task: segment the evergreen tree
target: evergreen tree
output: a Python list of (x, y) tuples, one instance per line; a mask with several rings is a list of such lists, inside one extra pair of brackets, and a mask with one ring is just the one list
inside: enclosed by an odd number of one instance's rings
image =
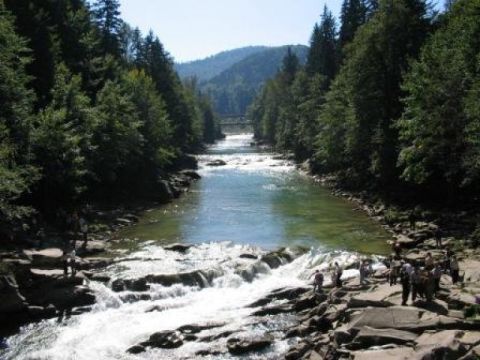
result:
[[(402, 92), (400, 86), (403, 74), (408, 68), (410, 58), (416, 56), (429, 30), (429, 20), (426, 16), (425, 4), (419, 0), (385, 0), (380, 2), (379, 8), (370, 21), (359, 29), (347, 52), (345, 62), (340, 75), (344, 79), (336, 86), (346, 86), (345, 90), (335, 89), (338, 94), (347, 94), (346, 106), (352, 110), (342, 111), (346, 114), (353, 114), (346, 126), (345, 155), (347, 159), (349, 173), (348, 177), (352, 182), (356, 181), (357, 185), (388, 186), (394, 184), (398, 176), (396, 167), (397, 155), (397, 133), (392, 124), (401, 114), (403, 107), (401, 102)], [(321, 128), (329, 124), (330, 120), (320, 118)], [(333, 100), (337, 97), (328, 97)], [(331, 107), (327, 102), (326, 107)]]
[(31, 117), (33, 92), (27, 89), (27, 85), (30, 79), (27, 75), (25, 67), (29, 62), (25, 40), (14, 33), (13, 18), (6, 9), (2, 0), (0, 0), (0, 180), (0, 233), (6, 231), (6, 224), (27, 214), (32, 210), (20, 205), (18, 200), (27, 193), (31, 185), (37, 178), (36, 172), (31, 163), (30, 149)]
[(316, 74), (320, 74), (324, 76), (329, 80), (333, 79), (336, 73), (338, 60), (337, 51), (336, 28), (335, 18), (325, 5), (322, 15), (320, 25), (315, 25), (310, 42), (310, 48), (307, 59), (306, 70), (311, 75)]
[(341, 21), (341, 25), (339, 34), (339, 38), (340, 46), (343, 48), (345, 45), (353, 40), (355, 33), (358, 28), (365, 23), (366, 19), (367, 11), (367, 6), (364, 0), (344, 0), (342, 4), (340, 17)]
[(121, 52), (120, 49), (120, 41), (119, 37), (123, 22), (120, 18), (120, 4), (119, 0), (96, 0), (93, 6), (93, 12), (102, 40), (102, 46), (106, 54), (110, 54), (115, 56), (119, 56)]
[(422, 51), (419, 61), (415, 63), (405, 82), (404, 89), (407, 93), (405, 97), (406, 109), (398, 125), (402, 142), (402, 148), (399, 161), (403, 171), (403, 178), (414, 184), (423, 185), (454, 198), (462, 188), (478, 191), (480, 150), (479, 143), (480, 116), (478, 103), (480, 75), (479, 59), (480, 53), (480, 24), (479, 20), (480, 0), (469, 1), (460, 0), (455, 3), (451, 12), (447, 15), (446, 22), (431, 38)]

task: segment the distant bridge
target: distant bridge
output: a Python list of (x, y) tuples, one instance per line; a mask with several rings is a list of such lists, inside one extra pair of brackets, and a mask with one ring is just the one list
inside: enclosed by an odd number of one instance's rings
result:
[(250, 119), (249, 121), (244, 114), (222, 114), (220, 117), (220, 125), (223, 132), (228, 133), (236, 133), (253, 132), (253, 126), (252, 128), (253, 123)]

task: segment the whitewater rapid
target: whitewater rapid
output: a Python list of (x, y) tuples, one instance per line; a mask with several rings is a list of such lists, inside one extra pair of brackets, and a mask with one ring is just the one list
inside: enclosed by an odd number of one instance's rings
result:
[[(114, 264), (100, 272), (111, 279), (108, 283), (91, 281), (89, 285), (95, 293), (97, 302), (90, 311), (60, 321), (53, 319), (27, 326), (18, 334), (6, 340), (10, 349), (0, 355), (2, 359), (88, 360), (97, 359), (191, 359), (203, 358), (196, 353), (202, 350), (224, 350), (228, 336), (206, 342), (200, 340), (188, 342), (176, 349), (148, 349), (143, 353), (135, 355), (126, 352), (130, 347), (148, 339), (151, 334), (164, 330), (174, 330), (184, 325), (197, 324), (215, 324), (219, 326), (200, 332), (199, 338), (230, 332), (236, 335), (260, 336), (269, 333), (276, 339), (271, 347), (256, 355), (248, 355), (249, 359), (279, 359), (297, 339), (284, 339), (285, 330), (294, 325), (296, 320), (294, 315), (282, 314), (260, 318), (250, 315), (258, 309), (247, 306), (278, 288), (312, 286), (310, 277), (315, 269), (325, 270), (336, 261), (346, 268), (360, 260), (361, 255), (353, 252), (339, 251), (327, 251), (321, 247), (312, 247), (299, 253), (297, 248), (286, 249), (295, 259), (274, 269), (257, 259), (271, 250), (256, 245), (223, 241), (196, 243), (184, 253), (166, 250), (153, 239), (143, 243), (139, 249), (127, 255), (119, 255)], [(203, 177), (213, 176), (220, 171), (260, 171), (286, 173), (295, 171), (293, 164), (267, 153), (235, 153), (235, 149), (251, 141), (251, 135), (238, 135), (219, 145), (207, 155), (200, 156), (200, 172)], [(150, 288), (142, 292), (113, 292), (110, 285), (117, 279), (139, 279), (150, 275), (184, 273), (198, 270), (208, 270), (215, 274), (212, 280), (200, 286), (150, 284)], [(208, 161), (221, 158), (228, 164), (221, 169), (207, 166)], [(343, 277), (347, 278), (359, 275), (357, 269), (344, 270)], [(227, 352), (220, 355), (208, 356), (204, 358), (227, 359), (234, 358)], [(380, 262), (376, 262), (376, 267), (382, 266)]]

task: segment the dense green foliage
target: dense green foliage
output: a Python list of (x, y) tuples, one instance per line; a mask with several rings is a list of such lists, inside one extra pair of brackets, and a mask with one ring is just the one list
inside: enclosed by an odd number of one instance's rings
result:
[[(357, 0), (344, 0), (339, 33), (330, 14), (326, 8), (320, 22), (314, 27), (306, 69), (297, 69), (294, 81), (284, 81), (291, 76), (283, 69), (266, 84), (250, 109), (250, 115), (254, 122), (256, 137), (271, 142), (280, 150), (293, 151), (299, 160), (309, 159), (313, 171), (323, 174), (335, 174), (344, 186), (394, 193), (408, 189), (413, 195), (435, 200), (456, 200), (461, 194), (480, 195), (480, 108), (479, 104), (480, 38), (480, 0), (457, 0), (442, 16), (436, 16), (424, 0), (381, 0), (377, 3)], [(335, 57), (336, 67), (329, 65)]]
[(100, 201), (145, 195), (154, 189), (159, 179), (174, 168), (185, 153), (198, 150), (204, 142), (212, 142), (220, 135), (217, 120), (207, 99), (191, 84), (183, 85), (174, 70), (172, 60), (157, 37), (151, 33), (144, 37), (138, 29), (132, 29), (119, 18), (119, 0), (96, 0), (91, 6), (84, 0), (49, 0), (34, 2), (27, 0), (0, 0), (0, 231), (16, 220), (36, 210), (47, 216), (51, 216), (60, 209), (67, 209), (88, 201)]

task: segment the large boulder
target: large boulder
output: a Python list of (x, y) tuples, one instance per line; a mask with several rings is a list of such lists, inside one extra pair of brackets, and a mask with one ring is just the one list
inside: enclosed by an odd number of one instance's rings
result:
[(231, 338), (227, 340), (227, 347), (229, 352), (234, 355), (240, 355), (248, 353), (254, 351), (260, 351), (266, 348), (271, 345), (274, 340), (272, 336), (267, 335), (254, 338)]
[(164, 286), (170, 286), (176, 284), (183, 284), (189, 286), (209, 287), (213, 280), (223, 274), (222, 270), (218, 269), (208, 269), (206, 270), (197, 270), (189, 272), (178, 273), (172, 274), (167, 274), (147, 275), (144, 279), (149, 283), (160, 284)]
[(280, 266), (287, 263), (291, 262), (293, 259), (292, 255), (284, 251), (276, 251), (263, 255), (259, 260), (265, 263), (272, 269), (278, 268)]
[(156, 193), (154, 195), (155, 200), (165, 203), (172, 201), (175, 197), (174, 192), (170, 183), (166, 180), (158, 180), (156, 189)]

